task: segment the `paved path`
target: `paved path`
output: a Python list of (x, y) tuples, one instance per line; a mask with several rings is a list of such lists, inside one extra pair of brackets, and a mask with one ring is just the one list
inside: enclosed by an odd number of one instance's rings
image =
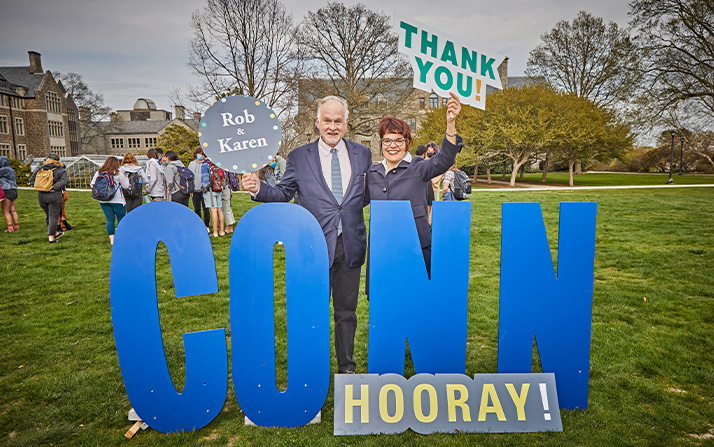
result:
[[(575, 187), (565, 186), (542, 185), (527, 183), (516, 183), (516, 187), (510, 187), (508, 181), (492, 180), (492, 185), (498, 185), (498, 187), (478, 188), (473, 189), (472, 194), (478, 192), (484, 192), (495, 191), (502, 192), (506, 191), (511, 192), (521, 192), (529, 190), (546, 191), (583, 190), (618, 189), (639, 189), (662, 188), (680, 188), (703, 187), (714, 187), (714, 184), (689, 184), (685, 185), (671, 184), (656, 185), (602, 186), (573, 186)], [(486, 185), (486, 181), (478, 181), (474, 186)]]

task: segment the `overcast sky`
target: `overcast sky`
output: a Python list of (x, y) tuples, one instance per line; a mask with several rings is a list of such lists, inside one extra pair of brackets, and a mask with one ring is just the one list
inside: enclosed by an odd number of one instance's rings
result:
[[(174, 88), (181, 88), (199, 81), (186, 66), (188, 58), (188, 46), (192, 33), (189, 23), (192, 12), (204, 6), (205, 0), (176, 0), (169, 2), (141, 0), (58, 0), (51, 2), (36, 0), (4, 1), (0, 18), (0, 66), (29, 66), (27, 51), (31, 49), (42, 54), (43, 70), (80, 73), (93, 91), (104, 94), (105, 102), (113, 109), (130, 109), (138, 97), (150, 98), (162, 109), (173, 111), (169, 95)], [(523, 75), (529, 53), (540, 41), (540, 35), (552, 29), (558, 20), (572, 20), (580, 9), (624, 27), (627, 23), (628, 2), (624, 0), (438, 0), (364, 0), (363, 5), (391, 16), (395, 11), (456, 37), (478, 48), (490, 49), (509, 57), (509, 76)], [(283, 0), (295, 22), (299, 22), (308, 10), (314, 11), (328, 4), (325, 0)], [(350, 6), (356, 2), (343, 2)]]

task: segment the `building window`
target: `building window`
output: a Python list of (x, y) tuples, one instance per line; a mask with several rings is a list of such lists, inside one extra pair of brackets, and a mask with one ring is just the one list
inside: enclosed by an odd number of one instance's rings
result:
[(7, 106), (6, 96), (4, 95), (0, 95), (0, 106), (5, 107)]
[(140, 138), (128, 138), (128, 147), (131, 148), (139, 148), (140, 146)]
[(24, 122), (23, 118), (16, 117), (15, 120), (15, 133), (20, 136), (21, 136), (25, 135)]
[(52, 153), (56, 154), (61, 157), (66, 157), (66, 148), (63, 146), (51, 146), (50, 148)]
[(17, 147), (17, 156), (18, 160), (23, 160), (27, 158), (27, 152), (26, 145), (24, 144), (18, 144)]
[(408, 117), (406, 120), (407, 124), (408, 124), (411, 131), (414, 132), (416, 131), (416, 118), (412, 117)]
[(14, 109), (23, 109), (24, 107), (24, 102), (22, 98), (12, 97), (11, 98), (11, 104)]
[(155, 137), (149, 137), (145, 138), (145, 147), (150, 148), (156, 147), (157, 143), (157, 138)]
[(0, 143), (0, 156), (5, 156), (10, 157), (10, 146), (11, 145), (2, 143), (1, 145)]
[(58, 94), (54, 92), (47, 92), (45, 96), (46, 102), (46, 108), (48, 112), (57, 113), (61, 113), (61, 105), (60, 98)]
[(59, 138), (64, 137), (64, 132), (63, 123), (54, 121), (49, 121), (49, 133), (50, 137), (57, 137)]
[(1, 115), (0, 116), (0, 134), (7, 134), (9, 133), (8, 120), (7, 116)]
[(447, 98), (442, 98), (442, 106), (446, 106), (447, 104)]
[(122, 138), (111, 138), (111, 145), (112, 149), (123, 149), (124, 147), (124, 139)]
[(429, 97), (429, 104), (430, 108), (437, 108), (438, 106), (438, 97), (435, 93), (431, 93)]
[(421, 97), (423, 98), (420, 98), (420, 106), (421, 108), (425, 108), (425, 98)]
[(70, 121), (76, 121), (76, 113), (74, 109), (70, 108), (67, 109), (68, 119)]

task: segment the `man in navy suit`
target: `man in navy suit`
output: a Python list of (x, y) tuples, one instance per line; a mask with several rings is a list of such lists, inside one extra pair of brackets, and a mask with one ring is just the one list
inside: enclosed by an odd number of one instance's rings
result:
[(335, 346), (339, 373), (354, 373), (356, 365), (353, 356), (357, 318), (356, 314), (361, 268), (365, 261), (366, 247), (366, 229), (363, 214), (363, 203), (365, 192), (365, 174), (371, 163), (371, 151), (364, 146), (344, 139), (348, 121), (348, 105), (343, 99), (335, 96), (329, 96), (319, 101), (316, 122), (320, 135), (319, 139), (295, 149), (289, 153), (285, 172), (280, 183), (274, 186), (259, 181), (254, 173), (243, 174), (242, 187), (251, 193), (253, 200), (264, 202), (289, 202), (297, 192), (300, 204), (313, 214), (321, 226), (327, 242), (330, 267), (329, 273), (335, 324)]

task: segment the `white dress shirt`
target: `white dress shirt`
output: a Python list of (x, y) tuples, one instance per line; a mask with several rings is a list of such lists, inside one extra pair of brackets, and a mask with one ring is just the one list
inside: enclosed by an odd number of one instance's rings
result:
[[(343, 138), (336, 146), (338, 159), (340, 164), (340, 168), (342, 180), (342, 186), (343, 196), (345, 195), (348, 187), (351, 176), (351, 166), (348, 152)], [(331, 168), (332, 158), (331, 147), (328, 145), (320, 138), (318, 141), (319, 156), (323, 175), (329, 189), (332, 190), (332, 172)]]

